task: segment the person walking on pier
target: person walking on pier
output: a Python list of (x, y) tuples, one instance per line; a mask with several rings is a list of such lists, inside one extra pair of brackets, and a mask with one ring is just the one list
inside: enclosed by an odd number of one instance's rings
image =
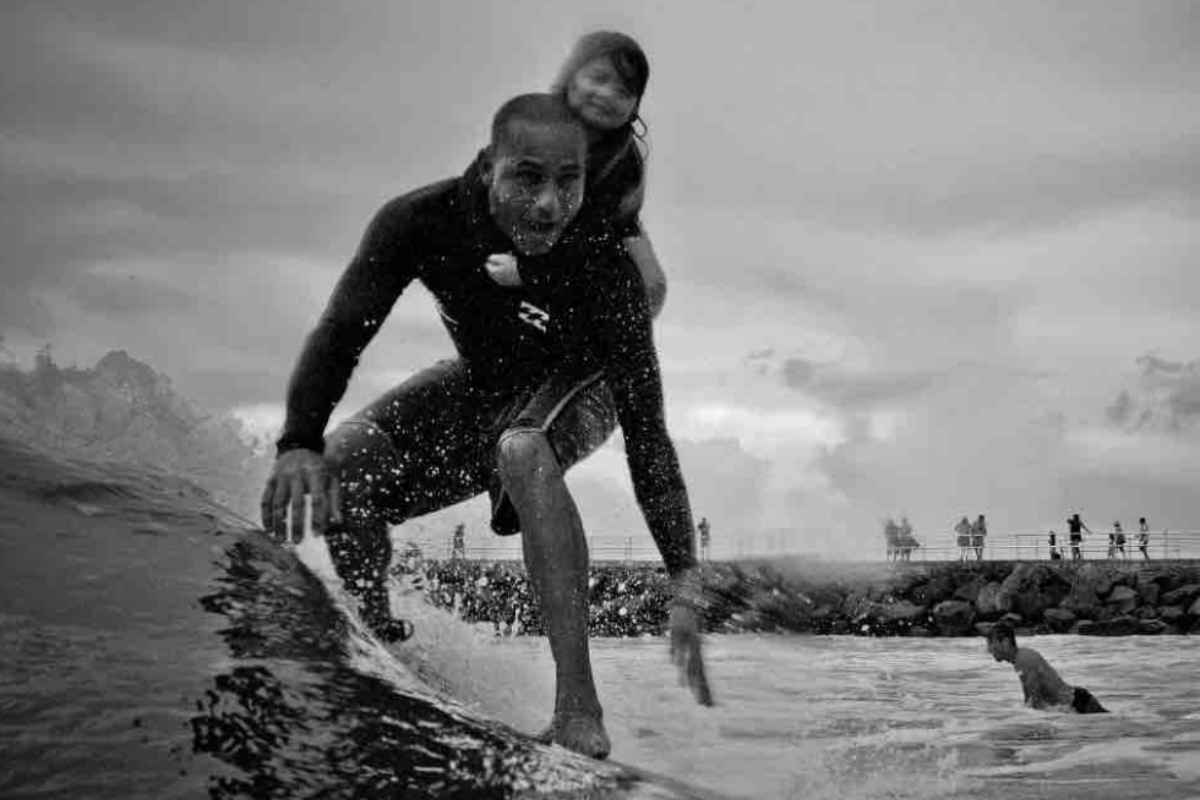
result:
[(1049, 556), (1051, 560), (1062, 560), (1062, 554), (1057, 545), (1057, 535), (1055, 531), (1051, 530), (1048, 535), (1049, 549)]
[(1148, 560), (1149, 528), (1147, 521), (1145, 517), (1141, 517), (1139, 521), (1138, 547), (1143, 556), (1144, 560)]
[(699, 535), (700, 553), (701, 561), (708, 561), (709, 557), (711, 538), (710, 522), (703, 516), (697, 527)]
[(1074, 513), (1067, 521), (1069, 528), (1069, 539), (1071, 550), (1072, 560), (1078, 560), (1082, 558), (1081, 544), (1082, 542), (1082, 531), (1086, 530), (1091, 533), (1090, 529), (1083, 522), (1078, 513)]

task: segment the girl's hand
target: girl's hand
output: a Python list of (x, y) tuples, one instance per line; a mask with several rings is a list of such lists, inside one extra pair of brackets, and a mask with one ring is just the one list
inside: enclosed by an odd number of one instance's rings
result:
[(488, 257), (485, 267), (489, 275), (497, 284), (508, 287), (517, 287), (522, 285), (517, 258), (510, 254), (494, 254)]

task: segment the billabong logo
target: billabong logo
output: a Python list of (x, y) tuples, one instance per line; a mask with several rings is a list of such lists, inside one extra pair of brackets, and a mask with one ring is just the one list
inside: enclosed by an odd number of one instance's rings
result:
[(550, 318), (548, 313), (526, 301), (522, 301), (519, 306), (518, 315), (521, 320), (545, 334)]

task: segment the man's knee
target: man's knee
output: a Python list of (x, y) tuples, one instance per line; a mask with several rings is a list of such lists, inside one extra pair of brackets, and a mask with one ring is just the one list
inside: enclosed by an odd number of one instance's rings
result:
[(553, 448), (546, 434), (536, 429), (519, 429), (506, 432), (500, 439), (497, 449), (497, 461), (499, 473), (506, 489), (511, 492), (561, 478), (562, 471)]

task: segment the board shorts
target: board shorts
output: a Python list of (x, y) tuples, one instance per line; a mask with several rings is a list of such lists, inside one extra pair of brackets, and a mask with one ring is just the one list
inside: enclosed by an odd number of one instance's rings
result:
[(617, 426), (615, 406), (601, 372), (580, 376), (553, 376), (532, 389), (503, 393), (485, 391), (475, 384), (461, 360), (446, 360), (422, 371), (400, 384), (336, 427), (326, 439), (326, 452), (342, 483), (343, 509), (352, 519), (381, 520), (393, 525), (458, 503), (487, 492), (491, 498), (491, 527), (499, 536), (520, 533), (520, 520), (499, 479), (498, 445), (508, 436), (529, 431), (545, 434), (564, 473), (603, 445)]
[(1076, 686), (1073, 690), (1073, 698), (1071, 707), (1075, 712), (1083, 714), (1096, 713), (1107, 713), (1107, 711), (1091, 693), (1085, 688)]

